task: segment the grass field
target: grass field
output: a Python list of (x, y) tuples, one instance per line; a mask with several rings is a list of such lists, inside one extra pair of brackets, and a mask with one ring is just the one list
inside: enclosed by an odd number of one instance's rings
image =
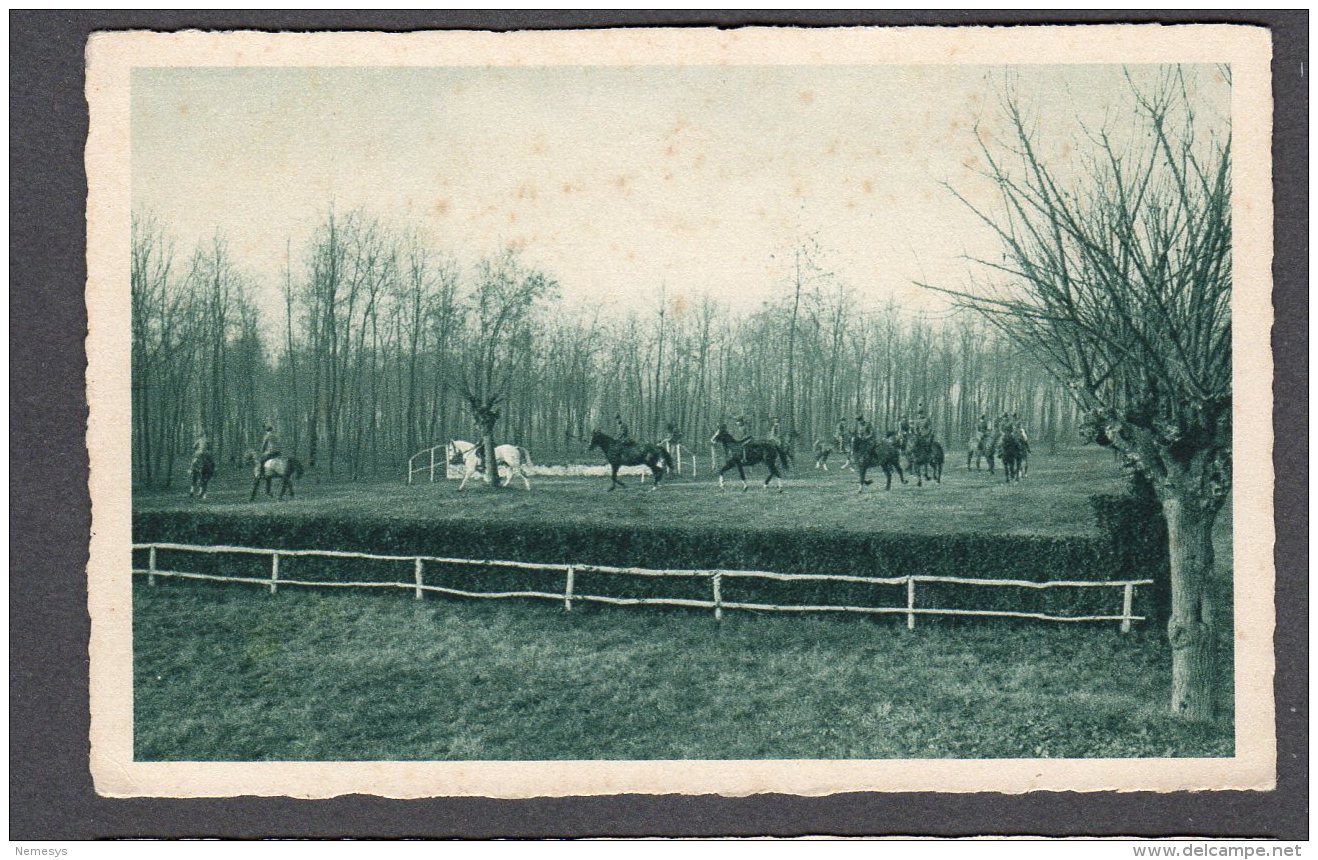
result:
[(631, 477), (627, 488), (608, 493), (608, 477), (538, 478), (529, 492), (517, 485), (496, 493), (479, 487), (457, 492), (458, 481), (445, 480), (408, 486), (400, 479), (388, 481), (316, 483), (310, 476), (299, 483), (296, 501), (274, 502), (262, 497), (250, 504), (251, 481), (246, 470), (220, 472), (205, 503), (188, 498), (185, 489), (135, 493), (135, 510), (218, 509), (244, 516), (279, 516), (287, 507), (303, 513), (341, 516), (367, 512), (399, 519), (496, 518), (518, 520), (596, 523), (603, 518), (619, 524), (669, 524), (725, 522), (738, 528), (784, 529), (806, 524), (835, 526), (838, 530), (919, 533), (975, 532), (991, 534), (1088, 534), (1095, 528), (1089, 495), (1121, 491), (1121, 478), (1109, 452), (1094, 448), (1078, 448), (1032, 458), (1029, 477), (1018, 484), (1006, 485), (999, 474), (965, 471), (963, 453), (953, 455), (941, 485), (896, 484), (886, 493), (880, 483), (857, 495), (858, 483), (853, 472), (816, 472), (809, 460), (798, 459), (781, 494), (757, 486), (765, 471), (753, 469), (751, 489), (742, 494), (736, 477), (721, 491), (707, 471), (694, 478), (678, 476), (655, 492)]
[(288, 590), (273, 597), (255, 588), (162, 582), (153, 588), (139, 582), (135, 592), (136, 756), (142, 760), (360, 760), (1222, 756), (1233, 752), (1230, 713), (1211, 724), (1189, 725), (1167, 716), (1169, 655), (1157, 630), (1120, 635), (1112, 625), (1085, 627), (924, 621), (912, 632), (899, 622), (732, 614), (717, 623), (706, 614), (618, 609), (564, 611), (544, 605), (401, 599), (397, 596)]
[[(541, 603), (415, 600), (397, 594), (283, 589), (275, 597), (250, 586), (213, 586), (164, 580), (154, 587), (134, 584), (135, 750), (142, 760), (353, 760), (1215, 756), (1233, 753), (1233, 718), (1229, 709), (1211, 724), (1190, 725), (1169, 718), (1170, 656), (1163, 632), (1150, 625), (1123, 637), (1114, 626), (922, 619), (914, 632), (889, 619), (728, 614), (720, 624), (701, 612), (581, 607), (570, 613)], [(437, 524), (475, 517), (527, 522), (693, 525), (774, 530), (825, 524), (847, 532), (1073, 535), (1095, 533), (1090, 494), (1121, 491), (1121, 478), (1105, 451), (1079, 449), (1033, 459), (1030, 477), (1016, 486), (952, 465), (942, 485), (857, 491), (854, 475), (796, 466), (785, 493), (717, 488), (710, 477), (680, 478), (655, 493), (638, 484), (609, 494), (607, 478), (540, 479), (531, 491), (456, 490), (456, 481), (407, 487), (401, 480), (358, 484), (304, 481), (296, 502), (246, 501), (251, 486), (241, 473), (222, 474), (204, 503), (176, 491), (135, 494), (135, 510), (174, 511), (205, 509), (278, 523), (287, 513), (352, 519), (356, 515)], [(1218, 521), (1220, 582), (1229, 619), (1231, 553), (1229, 509)], [(1229, 637), (1224, 637), (1223, 689), (1231, 690)]]

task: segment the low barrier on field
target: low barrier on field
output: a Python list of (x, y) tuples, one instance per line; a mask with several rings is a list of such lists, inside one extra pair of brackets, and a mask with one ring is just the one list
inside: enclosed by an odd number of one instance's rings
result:
[[(523, 598), (561, 601), (569, 612), (576, 601), (616, 605), (660, 605), (712, 610), (716, 620), (727, 610), (790, 612), (832, 612), (905, 615), (908, 629), (914, 629), (917, 616), (966, 616), (1011, 618), (1058, 622), (1119, 622), (1122, 634), (1130, 631), (1132, 623), (1146, 618), (1132, 613), (1136, 587), (1151, 585), (1153, 580), (1044, 581), (972, 578), (915, 574), (895, 577), (874, 577), (828, 574), (794, 574), (747, 570), (657, 569), (600, 565), (580, 565), (379, 554), (325, 550), (291, 550), (157, 542), (133, 544), (133, 550), (147, 552), (147, 567), (133, 569), (133, 574), (146, 576), (152, 586), (159, 577), (262, 585), (274, 595), (280, 586), (401, 589), (413, 591), (415, 599), (422, 599), (427, 592), (467, 598)], [(1120, 589), (1122, 593), (1120, 614), (1066, 616), (1039, 612), (939, 608), (917, 605), (917, 586), (932, 583), (951, 584), (970, 587), (1000, 587), (1034, 589), (1095, 588)], [(740, 580), (756, 580), (836, 582), (905, 587), (905, 606), (816, 605), (754, 603), (724, 600), (724, 582)], [(547, 572), (564, 575), (563, 590), (474, 591), (426, 583), (427, 569), (444, 566)], [(708, 580), (710, 599), (647, 597), (626, 598), (581, 592), (576, 588), (578, 575), (599, 574)], [(412, 574), (411, 581), (315, 581), (281, 577), (281, 560), (294, 558), (350, 559), (407, 564)], [(226, 554), (270, 557), (269, 577), (262, 578), (165, 570), (157, 564), (159, 552)]]
[[(459, 480), (464, 476), (462, 467), (447, 463), (447, 446), (441, 445), (416, 453), (409, 459), (406, 480), (409, 485), (414, 484), (420, 478), (433, 483), (437, 478)], [(611, 467), (606, 464), (531, 465), (524, 466), (525, 473), (532, 477), (605, 477), (611, 474)], [(694, 477), (699, 473), (699, 467), (695, 453), (683, 445), (675, 445), (667, 448), (673, 458), (674, 472)], [(624, 466), (619, 469), (618, 476), (631, 476), (645, 478), (651, 474), (649, 468), (644, 466)], [(713, 448), (709, 459), (711, 471), (716, 469)]]

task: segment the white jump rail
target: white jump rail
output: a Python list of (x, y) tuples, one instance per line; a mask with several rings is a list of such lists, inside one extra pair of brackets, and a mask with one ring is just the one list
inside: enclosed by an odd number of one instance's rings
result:
[[(567, 612), (576, 601), (624, 606), (653, 605), (711, 609), (718, 620), (725, 610), (789, 612), (832, 612), (905, 615), (908, 629), (914, 629), (917, 616), (967, 616), (1065, 622), (1119, 622), (1121, 633), (1128, 633), (1133, 622), (1147, 619), (1133, 614), (1134, 588), (1154, 584), (1151, 579), (1090, 581), (1060, 580), (1040, 582), (910, 574), (896, 577), (873, 577), (833, 574), (793, 574), (754, 570), (656, 569), (584, 564), (541, 563), (321, 550), (279, 550), (220, 545), (199, 545), (158, 542), (134, 544), (132, 550), (148, 552), (148, 568), (131, 570), (133, 574), (147, 576), (149, 585), (154, 585), (157, 577), (264, 585), (275, 595), (279, 586), (343, 588), (393, 588), (411, 590), (419, 601), (428, 592), (471, 598), (526, 598), (562, 601)], [(916, 605), (916, 585), (923, 583), (959, 584), (977, 587), (1054, 588), (1122, 588), (1122, 606), (1120, 615), (1059, 616), (1047, 613), (922, 607)], [(906, 606), (872, 607), (840, 605), (782, 605), (726, 601), (722, 597), (723, 580), (741, 578), (786, 581), (830, 581), (906, 587)], [(424, 583), (426, 564), (548, 571), (565, 574), (565, 586), (562, 592), (534, 591), (477, 592)], [(575, 587), (580, 573), (598, 573), (648, 577), (707, 578), (711, 584), (712, 600), (676, 598), (623, 598), (582, 593)], [(409, 563), (413, 569), (412, 581), (354, 582), (321, 582), (281, 578), (280, 558), (330, 558)], [(264, 579), (159, 569), (157, 555), (159, 551), (268, 556), (271, 560), (270, 578)]]
[[(447, 456), (446, 445), (438, 445), (412, 455), (409, 459), (408, 464), (407, 484), (414, 484), (414, 476), (419, 473), (429, 472), (429, 481), (433, 483), (435, 479), (435, 472), (437, 464), (443, 470), (447, 470)], [(415, 466), (417, 459), (422, 459), (422, 466)], [(428, 456), (428, 466), (425, 464)]]
[[(458, 479), (462, 477), (461, 468), (448, 464), (447, 445), (439, 445), (416, 453), (409, 458), (406, 479), (407, 484), (414, 485), (418, 475), (425, 475), (431, 483), (435, 482), (437, 472), (440, 478)], [(534, 465), (524, 466), (524, 470), (529, 476), (554, 477), (597, 477), (610, 475), (610, 466), (597, 464), (588, 464), (579, 466), (554, 466)], [(665, 448), (673, 458), (675, 473), (696, 477), (698, 473), (698, 461), (694, 452), (683, 444), (672, 445), (664, 444)], [(618, 474), (626, 476), (639, 476), (644, 480), (651, 472), (644, 466), (622, 467)], [(711, 449), (711, 469), (717, 469)]]

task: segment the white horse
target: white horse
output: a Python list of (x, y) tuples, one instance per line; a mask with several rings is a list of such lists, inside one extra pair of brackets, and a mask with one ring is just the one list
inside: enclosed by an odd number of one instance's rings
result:
[[(502, 485), (507, 488), (515, 475), (521, 477), (527, 490), (531, 487), (525, 468), (533, 465), (528, 451), (522, 447), (504, 443), (495, 447), (495, 459), (498, 466), (507, 467), (508, 473)], [(477, 473), (479, 463), (478, 444), (462, 440), (451, 440), (447, 446), (447, 462), (454, 465), (462, 464), (463, 468), (463, 479), (458, 489), (462, 490), (470, 478)], [(496, 469), (495, 478), (499, 477)]]

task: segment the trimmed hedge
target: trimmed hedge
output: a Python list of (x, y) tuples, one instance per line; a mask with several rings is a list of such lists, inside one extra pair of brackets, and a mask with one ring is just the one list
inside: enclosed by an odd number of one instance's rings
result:
[(1170, 616), (1171, 600), (1170, 565), (1166, 522), (1160, 505), (1150, 494), (1134, 493), (1125, 495), (1093, 495), (1090, 500), (1096, 516), (1105, 554), (1112, 560), (1114, 572), (1113, 578), (1136, 579), (1153, 579), (1154, 585), (1140, 588), (1147, 595), (1150, 623), (1165, 626)]
[[(1023, 580), (1100, 580), (1147, 577), (1123, 543), (1109, 535), (1069, 537), (968, 534), (936, 535), (839, 532), (816, 528), (776, 531), (549, 524), (533, 522), (454, 519), (416, 520), (329, 517), (291, 513), (276, 518), (245, 518), (214, 511), (134, 513), (135, 541), (233, 545), (277, 549), (315, 549), (538, 562), (691, 569), (739, 569), (893, 577), (913, 574)], [(917, 586), (916, 604), (922, 607), (1023, 611), (1065, 615), (1120, 614), (1120, 588), (1033, 589), (936, 583)], [(819, 581), (789, 582), (736, 578), (723, 580), (722, 597), (727, 602), (905, 607), (905, 587)], [(563, 572), (428, 566), (425, 582), (476, 591), (535, 590), (562, 592)], [(620, 597), (711, 598), (708, 578), (647, 577), (578, 572), (575, 592)], [(412, 581), (411, 564), (355, 560), (281, 559), (281, 578), (314, 581)], [(269, 558), (233, 555), (159, 553), (159, 568), (268, 578)], [(1136, 615), (1150, 611), (1149, 588), (1137, 590)]]

